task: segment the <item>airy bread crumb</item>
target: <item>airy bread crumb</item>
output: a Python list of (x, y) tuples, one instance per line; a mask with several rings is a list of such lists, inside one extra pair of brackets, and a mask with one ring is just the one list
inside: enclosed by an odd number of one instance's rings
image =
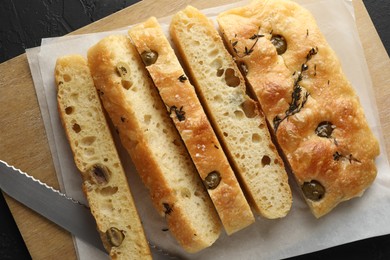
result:
[(172, 39), (179, 51), (190, 74), (199, 95), (216, 131), (237, 171), (239, 178), (251, 200), (253, 206), (259, 214), (267, 218), (278, 218), (286, 216), (291, 207), (292, 201), (291, 191), (288, 182), (288, 177), (282, 161), (272, 141), (268, 130), (266, 121), (257, 103), (247, 95), (245, 81), (231, 56), (225, 48), (223, 42), (211, 21), (194, 7), (189, 6), (173, 16), (170, 28)]
[(155, 52), (157, 57), (153, 64), (143, 60), (172, 119), (182, 138), (203, 182), (204, 182), (227, 234), (229, 235), (246, 227), (254, 222), (254, 216), (235, 175), (207, 117), (193, 87), (187, 78), (174, 52), (156, 19), (153, 17), (130, 29), (129, 33), (141, 57), (147, 53)]
[(113, 35), (105, 38), (88, 50), (88, 60), (96, 87), (99, 91), (103, 104), (118, 132), (122, 143), (130, 155), (143, 181), (150, 192), (153, 203), (160, 215), (165, 217), (168, 223), (169, 230), (183, 248), (189, 252), (196, 252), (213, 244), (219, 236), (221, 228), (218, 217), (192, 162), (167, 112), (134, 47), (127, 36), (121, 35)]
[(58, 107), (60, 116), (73, 153), (76, 166), (80, 170), (83, 181), (83, 190), (88, 200), (91, 211), (96, 220), (97, 228), (106, 249), (112, 259), (151, 259), (151, 255), (141, 222), (139, 217), (116, 149), (96, 90), (86, 61), (83, 57), (76, 55), (71, 55), (58, 58), (55, 69), (55, 78), (58, 89)]

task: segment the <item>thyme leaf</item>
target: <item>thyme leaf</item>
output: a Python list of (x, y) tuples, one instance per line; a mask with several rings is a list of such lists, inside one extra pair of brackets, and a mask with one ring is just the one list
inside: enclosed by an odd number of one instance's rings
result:
[[(244, 47), (244, 51), (241, 55), (238, 51), (236, 47), (238, 43), (238, 41), (231, 42), (231, 43), (233, 50), (239, 58), (244, 58), (242, 57), (249, 56), (254, 50), (254, 48), (257, 43), (259, 38), (264, 37), (264, 35), (260, 34), (255, 34), (248, 38), (251, 40), (255, 40), (255, 41), (249, 49), (248, 46), (246, 46)], [(235, 37), (237, 37), (237, 34), (235, 34)]]
[(184, 121), (185, 119), (185, 111), (183, 111), (183, 106), (179, 107), (181, 108), (179, 109), (175, 106), (171, 106), (169, 112), (171, 114), (173, 110), (175, 112), (176, 116), (179, 121)]
[(308, 53), (306, 57), (306, 62), (304, 63), (307, 63), (312, 57), (313, 56), (317, 54), (318, 52), (318, 47), (314, 47), (316, 48), (311, 48), (311, 49)]
[(245, 49), (244, 54), (246, 55), (250, 55), (253, 51), (252, 47), (251, 49), (248, 49), (245, 45)]
[(289, 105), (289, 108), (285, 111), (285, 115), (282, 117), (276, 116), (273, 121), (274, 125), (275, 132), (276, 132), (280, 124), (281, 123), (289, 117), (295, 115), (293, 114), (299, 113), (306, 103), (310, 94), (309, 92), (304, 92), (306, 93), (302, 96), (301, 91), (302, 93), (302, 87), (298, 84), (294, 89), (291, 95), (292, 96), (292, 100)]
[(356, 158), (351, 154), (347, 155), (345, 155), (337, 151), (333, 154), (333, 158), (335, 161), (339, 161), (343, 159), (346, 160), (348, 160), (350, 163), (355, 162), (361, 163), (361, 161)]
[(173, 212), (173, 208), (170, 204), (166, 203), (163, 203), (163, 205), (165, 209), (164, 213), (167, 215), (169, 215)]
[(293, 76), (297, 76), (294, 82), (293, 90), (291, 96), (291, 102), (289, 103), (289, 107), (285, 112), (284, 116), (280, 117), (279, 115), (275, 116), (273, 120), (274, 128), (275, 132), (276, 132), (280, 124), (289, 117), (301, 111), (301, 110), (305, 105), (310, 95), (310, 93), (306, 91), (303, 95), (302, 92), (302, 87), (300, 84), (303, 78), (303, 73), (309, 69), (307, 63), (312, 57), (318, 53), (318, 48), (311, 48), (306, 56), (306, 60), (301, 66), (300, 71), (293, 73)]
[(254, 34), (254, 35), (249, 38), (249, 39), (254, 40), (265, 36), (261, 34)]

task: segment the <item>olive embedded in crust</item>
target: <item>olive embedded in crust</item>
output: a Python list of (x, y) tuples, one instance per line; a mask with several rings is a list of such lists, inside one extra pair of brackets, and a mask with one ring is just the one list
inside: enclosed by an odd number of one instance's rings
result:
[(204, 183), (207, 189), (215, 189), (219, 184), (221, 180), (221, 178), (220, 173), (216, 171), (211, 171), (213, 172), (210, 172), (206, 178), (205, 177)]
[(286, 52), (287, 48), (287, 43), (284, 37), (280, 35), (272, 35), (271, 40), (272, 43), (275, 47), (277, 51), (278, 55), (280, 55)]
[(322, 121), (317, 127), (315, 131), (316, 135), (320, 137), (330, 138), (335, 127), (331, 122), (327, 121)]
[(107, 239), (109, 242), (111, 246), (117, 247), (121, 245), (125, 237), (122, 231), (115, 227), (111, 227), (106, 231), (106, 235)]
[(314, 201), (318, 201), (322, 199), (324, 197), (325, 193), (325, 189), (323, 185), (319, 182), (315, 180), (313, 180), (309, 182), (304, 182), (301, 188), (306, 198), (311, 200)]
[(87, 170), (92, 178), (93, 181), (98, 184), (107, 184), (109, 180), (110, 175), (109, 170), (106, 166), (100, 164), (96, 164)]
[(158, 53), (154, 51), (150, 50), (151, 51), (145, 51), (141, 53), (141, 57), (145, 65), (147, 66), (151, 65), (155, 63), (158, 57)]
[(124, 62), (118, 62), (118, 64), (116, 66), (117, 73), (124, 79), (128, 79), (130, 76), (130, 68), (128, 64)]

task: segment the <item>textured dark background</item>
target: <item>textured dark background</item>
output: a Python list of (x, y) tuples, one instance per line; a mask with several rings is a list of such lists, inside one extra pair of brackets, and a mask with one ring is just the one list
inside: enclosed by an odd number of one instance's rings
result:
[[(61, 36), (133, 4), (138, 0), (118, 0), (0, 0), (0, 63), (23, 53), (26, 48), (39, 46), (42, 38)], [(293, 258), (297, 259), (390, 259), (390, 235), (368, 239)], [(15, 224), (2, 195), (0, 193), (0, 259), (27, 259), (31, 258), (27, 250)], [(390, 0), (363, 0), (384, 45), (388, 53), (390, 53)]]
[[(124, 8), (138, 1), (136, 0), (0, 0), (0, 63), (23, 53), (26, 48), (34, 47), (40, 45), (41, 39), (47, 37), (51, 37), (63, 35)], [(390, 49), (390, 0), (363, 0), (388, 53)]]
[(0, 0), (0, 63), (13, 57), (23, 53), (26, 48), (34, 47), (40, 45), (41, 39), (48, 37), (60, 36), (68, 33), (122, 9), (134, 3), (139, 2), (136, 0)]

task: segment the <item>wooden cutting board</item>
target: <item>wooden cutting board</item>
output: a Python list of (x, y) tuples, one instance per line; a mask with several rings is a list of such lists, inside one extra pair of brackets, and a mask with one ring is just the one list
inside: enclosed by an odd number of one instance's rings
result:
[[(23, 54), (0, 65), (0, 158), (58, 189), (58, 183), (55, 176), (55, 172), (47, 139), (28, 64), (26, 55)], [(357, 25), (373, 82), (382, 130), (384, 134), (386, 148), (390, 152), (390, 108), (389, 104), (390, 92), (390, 60), (361, 0), (353, 0), (355, 9)], [(33, 259), (58, 259), (62, 257), (68, 259), (76, 259), (76, 255), (71, 237), (69, 233), (5, 195), (8, 204)], [(163, 17), (174, 13), (190, 4), (201, 9), (228, 3), (236, 1), (230, 0), (218, 0), (211, 1), (207, 0), (187, 1), (180, 0), (175, 2), (175, 7), (170, 0), (145, 0), (76, 31), (71, 34), (79, 34), (111, 30), (142, 21), (153, 15), (157, 17)]]

